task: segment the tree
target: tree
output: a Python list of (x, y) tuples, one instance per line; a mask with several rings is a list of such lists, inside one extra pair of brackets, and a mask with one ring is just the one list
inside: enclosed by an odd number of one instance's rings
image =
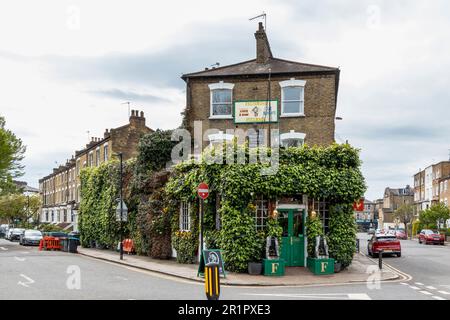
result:
[(0, 219), (6, 221), (10, 224), (16, 224), (16, 222), (20, 222), (22, 224), (27, 224), (31, 218), (35, 223), (38, 221), (39, 211), (41, 205), (41, 201), (38, 195), (31, 196), (27, 196), (22, 194), (10, 194), (6, 195), (0, 196)]
[(434, 204), (429, 208), (421, 212), (419, 218), (420, 222), (425, 228), (434, 229), (440, 229), (440, 225), (446, 222), (446, 220), (450, 219), (450, 210), (445, 204), (440, 202), (441, 203)]
[(21, 140), (11, 131), (5, 128), (5, 118), (0, 116), (0, 195), (10, 193), (16, 189), (12, 179), (22, 176), (24, 167), (20, 162), (23, 160), (26, 149)]
[[(412, 221), (414, 217), (414, 209), (413, 205), (409, 204), (402, 204), (394, 213), (394, 218), (398, 219), (400, 222), (404, 224), (405, 228), (405, 231), (408, 235), (408, 231), (407, 227)], [(412, 238), (412, 233), (411, 236)]]

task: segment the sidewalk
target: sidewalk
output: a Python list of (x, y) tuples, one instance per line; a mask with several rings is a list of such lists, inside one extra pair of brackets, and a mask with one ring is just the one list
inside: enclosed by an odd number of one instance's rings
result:
[[(366, 282), (369, 276), (366, 271), (369, 266), (377, 266), (372, 260), (361, 254), (355, 254), (352, 264), (348, 269), (332, 275), (323, 275), (317, 276), (312, 274), (307, 268), (299, 267), (290, 267), (286, 268), (285, 276), (281, 277), (270, 277), (259, 275), (251, 275), (227, 272), (227, 277), (220, 280), (223, 285), (246, 286), (301, 286), (312, 285), (339, 284), (361, 282)], [(124, 254), (124, 259), (121, 261), (118, 253), (108, 250), (89, 249), (78, 247), (79, 254), (90, 257), (120, 264), (189, 280), (200, 282), (204, 282), (203, 278), (197, 276), (198, 264), (180, 264), (173, 260), (162, 260), (154, 259), (144, 256), (128, 255)], [(381, 275), (381, 281), (386, 281), (399, 279), (400, 275), (394, 271), (388, 268), (383, 268)]]
[[(282, 277), (272, 277), (258, 276), (246, 274), (227, 272), (227, 277), (220, 280), (223, 285), (242, 286), (300, 286), (330, 284), (339, 284), (361, 282), (366, 282), (369, 275), (366, 271), (369, 266), (377, 266), (373, 261), (361, 254), (355, 254), (352, 265), (345, 270), (331, 275), (325, 275), (317, 276), (312, 274), (307, 268), (299, 267), (290, 267), (286, 268), (286, 274)], [(199, 282), (204, 282), (203, 278), (197, 276), (198, 264), (180, 264), (173, 260), (160, 260), (142, 256), (130, 255), (124, 254), (122, 262), (119, 258), (119, 253), (107, 250), (89, 249), (78, 247), (78, 253), (82, 255), (145, 270), (156, 272), (167, 275)], [(386, 281), (399, 279), (400, 275), (394, 271), (388, 268), (383, 268), (381, 275), (381, 281)]]

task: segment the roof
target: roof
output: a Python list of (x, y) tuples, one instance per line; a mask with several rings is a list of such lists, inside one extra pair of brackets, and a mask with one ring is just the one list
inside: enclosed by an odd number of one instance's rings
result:
[(208, 77), (221, 77), (228, 76), (251, 75), (265, 75), (269, 74), (269, 68), (271, 74), (315, 73), (335, 73), (339, 71), (339, 68), (319, 65), (309, 64), (276, 58), (270, 57), (267, 63), (257, 63), (255, 59), (250, 60), (239, 63), (192, 73), (184, 74), (181, 79), (186, 80), (187, 78)]

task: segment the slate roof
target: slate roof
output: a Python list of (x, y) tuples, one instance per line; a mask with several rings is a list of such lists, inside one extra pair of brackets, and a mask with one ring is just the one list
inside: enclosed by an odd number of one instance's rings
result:
[(184, 74), (181, 78), (185, 80), (188, 78), (201, 77), (221, 77), (228, 76), (251, 75), (264, 75), (269, 74), (269, 68), (272, 74), (312, 73), (334, 73), (339, 71), (338, 68), (319, 65), (309, 64), (297, 62), (276, 58), (270, 57), (267, 63), (257, 63), (255, 59), (250, 60), (235, 64), (192, 73)]

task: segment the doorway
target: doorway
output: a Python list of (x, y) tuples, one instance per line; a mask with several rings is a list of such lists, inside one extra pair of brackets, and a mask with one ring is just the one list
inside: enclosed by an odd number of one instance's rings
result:
[(294, 208), (292, 209), (278, 209), (279, 214), (278, 219), (280, 225), (283, 229), (283, 232), (281, 242), (281, 258), (285, 260), (286, 266), (305, 266), (305, 233), (306, 211), (307, 210)]

